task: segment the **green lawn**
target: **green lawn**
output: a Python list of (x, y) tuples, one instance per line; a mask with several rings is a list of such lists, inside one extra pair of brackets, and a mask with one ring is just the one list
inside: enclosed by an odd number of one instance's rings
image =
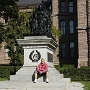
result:
[(0, 81), (4, 81), (8, 79), (5, 78), (0, 78)]
[(90, 90), (90, 81), (82, 81), (81, 83), (85, 85), (85, 87), (84, 85), (85, 90)]

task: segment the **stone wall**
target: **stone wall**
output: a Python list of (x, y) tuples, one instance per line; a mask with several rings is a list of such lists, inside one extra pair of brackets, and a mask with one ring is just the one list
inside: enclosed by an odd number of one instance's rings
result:
[(54, 65), (59, 65), (59, 55), (58, 57), (59, 53), (59, 40), (57, 36), (57, 43), (58, 45), (55, 51), (54, 52), (53, 57), (53, 61)]
[[(58, 11), (59, 13), (58, 8), (58, 4), (59, 4), (58, 0), (52, 0), (52, 12), (53, 22), (53, 26), (55, 26), (58, 30), (59, 26), (58, 23), (59, 25), (58, 16)], [(53, 55), (53, 58), (54, 62), (53, 60), (54, 65), (58, 65), (59, 63), (59, 56), (58, 58), (59, 50), (59, 41), (57, 36), (57, 42), (58, 46), (55, 51)]]
[(6, 43), (4, 41), (1, 45), (2, 47), (0, 49), (0, 65), (3, 65), (1, 64), (6, 65), (10, 64), (10, 59), (8, 58), (6, 58), (6, 49), (5, 51), (4, 47)]
[(5, 19), (2, 17), (0, 17), (0, 21), (1, 23), (5, 23)]
[(58, 10), (58, 0), (52, 0), (52, 10), (53, 22), (53, 27), (54, 25), (57, 29), (58, 27), (58, 23), (59, 25), (58, 20), (58, 16), (57, 16), (59, 11)]
[(77, 0), (77, 8), (78, 22), (78, 67), (85, 66), (89, 65), (87, 64), (88, 60), (88, 49), (87, 36), (87, 31), (86, 30), (87, 26), (87, 22), (86, 9), (86, 0)]

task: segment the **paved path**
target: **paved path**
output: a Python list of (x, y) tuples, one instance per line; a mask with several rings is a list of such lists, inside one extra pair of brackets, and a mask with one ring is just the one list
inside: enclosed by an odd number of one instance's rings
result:
[(74, 82), (70, 83), (70, 84), (66, 90), (84, 90), (84, 85), (79, 82)]
[(0, 90), (84, 90), (83, 86), (85, 86), (80, 83), (76, 82), (74, 82), (70, 83), (66, 89), (65, 86), (65, 82), (60, 81), (62, 82), (48, 82), (50, 83), (40, 82), (38, 81), (37, 83), (29, 82), (30, 81), (23, 82), (19, 81), (21, 82), (17, 81), (19, 82), (15, 81), (0, 81)]

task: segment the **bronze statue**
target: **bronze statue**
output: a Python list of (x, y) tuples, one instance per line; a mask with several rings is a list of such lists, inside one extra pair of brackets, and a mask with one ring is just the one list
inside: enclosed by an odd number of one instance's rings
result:
[(48, 9), (45, 5), (44, 1), (41, 2), (43, 3), (39, 5), (38, 8), (37, 7), (33, 13), (32, 21), (31, 24), (31, 28), (30, 35), (37, 36), (42, 36), (47, 35), (45, 36), (51, 37), (51, 23), (50, 14), (50, 10), (48, 6)]

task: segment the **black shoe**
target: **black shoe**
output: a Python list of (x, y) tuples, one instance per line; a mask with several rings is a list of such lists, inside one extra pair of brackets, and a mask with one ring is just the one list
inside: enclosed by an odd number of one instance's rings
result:
[(46, 83), (49, 83), (48, 79), (47, 78)]

